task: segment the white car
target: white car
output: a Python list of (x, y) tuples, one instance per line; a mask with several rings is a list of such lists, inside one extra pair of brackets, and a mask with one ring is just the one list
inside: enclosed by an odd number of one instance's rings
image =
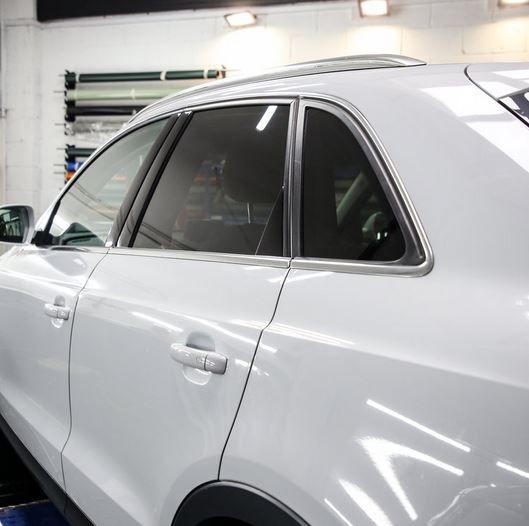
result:
[(251, 78), (221, 81), (164, 99), (137, 114), (121, 133), (96, 152), (34, 226), (31, 207), (12, 205), (0, 209), (0, 236), (7, 249), (0, 259), (0, 426), (71, 524), (166, 526), (303, 526), (528, 526), (529, 509), (529, 64), (429, 66), (405, 57), (385, 55), (342, 58), (293, 66)]

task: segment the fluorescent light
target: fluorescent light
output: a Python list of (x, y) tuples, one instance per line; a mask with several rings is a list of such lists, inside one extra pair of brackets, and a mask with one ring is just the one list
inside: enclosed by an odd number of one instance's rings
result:
[(368, 17), (373, 16), (383, 16), (388, 15), (389, 9), (387, 0), (359, 0), (359, 5), (361, 17), (362, 16)]
[(226, 21), (230, 27), (241, 27), (253, 25), (256, 23), (256, 16), (252, 13), (248, 11), (243, 11), (239, 12), (226, 15), (225, 16)]
[(274, 114), (277, 109), (277, 106), (273, 105), (274, 106), (268, 106), (268, 107), (264, 113), (256, 127), (257, 131), (263, 131), (266, 127), (270, 121)]
[(515, 6), (527, 4), (529, 3), (529, 0), (498, 0), (498, 3), (500, 7), (509, 6)]

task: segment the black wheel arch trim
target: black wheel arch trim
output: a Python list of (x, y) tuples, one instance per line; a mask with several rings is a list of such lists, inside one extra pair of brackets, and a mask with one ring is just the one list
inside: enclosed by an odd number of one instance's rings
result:
[(305, 521), (287, 506), (274, 497), (263, 491), (251, 486), (238, 482), (226, 480), (219, 480), (202, 485), (190, 493), (181, 504), (172, 522), (172, 526), (196, 526), (204, 521), (214, 519), (230, 519), (248, 523), (252, 526), (309, 526)]
[[(226, 480), (217, 480), (206, 483), (192, 491), (182, 502), (172, 522), (172, 526), (196, 526), (200, 523), (209, 519), (232, 519), (247, 523), (253, 526), (310, 526), (305, 521), (287, 506), (274, 497), (254, 487), (238, 482)], [(1, 414), (0, 417), (0, 430), (51, 501), (71, 526), (94, 526), (90, 520), (75, 503), (41, 466), (14, 432)]]

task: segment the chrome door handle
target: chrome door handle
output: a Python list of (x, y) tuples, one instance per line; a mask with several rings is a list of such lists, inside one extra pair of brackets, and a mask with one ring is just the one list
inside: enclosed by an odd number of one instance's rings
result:
[(228, 359), (219, 353), (201, 350), (190, 347), (183, 344), (176, 343), (171, 345), (170, 352), (169, 352), (172, 359), (181, 364), (202, 370), (211, 372), (215, 374), (224, 374), (226, 370)]
[(70, 313), (70, 309), (66, 307), (49, 303), (44, 305), (44, 311), (46, 315), (52, 318), (62, 320), (68, 320)]

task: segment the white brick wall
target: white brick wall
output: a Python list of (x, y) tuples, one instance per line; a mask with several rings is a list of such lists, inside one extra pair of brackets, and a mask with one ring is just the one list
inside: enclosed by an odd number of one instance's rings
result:
[(59, 124), (63, 117), (62, 94), (53, 92), (63, 88), (61, 73), (66, 69), (80, 72), (172, 69), (224, 65), (233, 70), (253, 70), (284, 63), (355, 53), (403, 53), (433, 62), (464, 61), (529, 60), (529, 7), (498, 8), (496, 0), (390, 0), (391, 16), (375, 19), (360, 18), (355, 0), (255, 8), (259, 21), (256, 27), (238, 30), (227, 29), (223, 17), (224, 11), (216, 10), (88, 19), (42, 24), (35, 23), (35, 0), (0, 0), (0, 13), (5, 25), (4, 76), (6, 117), (5, 128), (6, 201), (29, 201), (41, 212), (63, 184), (61, 168), (53, 165), (62, 161), (61, 147), (66, 142)]

